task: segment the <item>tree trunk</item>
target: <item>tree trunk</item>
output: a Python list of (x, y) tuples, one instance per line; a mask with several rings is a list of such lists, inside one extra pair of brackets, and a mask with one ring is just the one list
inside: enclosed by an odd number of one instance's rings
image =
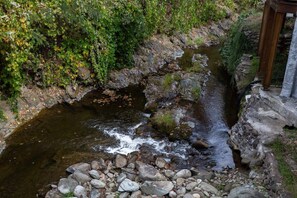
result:
[(286, 68), (286, 71), (283, 83), (282, 91), (281, 92), (281, 96), (288, 97), (292, 97), (297, 98), (297, 20), (296, 18), (295, 25), (292, 40), (291, 44), (290, 49), (288, 60)]

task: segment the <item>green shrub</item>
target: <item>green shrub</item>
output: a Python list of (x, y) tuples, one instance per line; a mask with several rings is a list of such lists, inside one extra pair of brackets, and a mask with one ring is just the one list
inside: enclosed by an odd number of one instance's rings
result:
[(251, 51), (251, 45), (249, 41), (243, 31), (243, 25), (244, 21), (247, 16), (248, 15), (241, 15), (236, 23), (232, 26), (227, 39), (224, 43), (224, 44), (221, 50), (221, 54), (223, 58), (224, 62), (224, 64), (231, 75), (233, 75), (236, 68), (240, 61), (240, 59), (244, 53)]
[[(217, 5), (218, 2), (210, 0), (199, 1), (179, 0), (116, 0), (112, 1), (102, 0), (49, 0), (45, 1), (37, 0), (17, 0), (13, 1), (7, 0), (2, 0), (0, 10), (0, 90), (10, 98), (16, 99), (20, 92), (21, 86), (27, 83), (34, 83), (44, 87), (55, 85), (63, 87), (73, 82), (80, 83), (78, 72), (80, 67), (90, 68), (93, 80), (99, 83), (104, 83), (110, 70), (120, 68), (133, 66), (133, 55), (136, 48), (147, 38), (155, 33), (161, 33), (172, 34), (177, 31), (185, 32), (211, 20), (217, 20), (225, 16), (225, 11)], [(227, 0), (226, 5), (232, 4), (232, 0)], [(219, 3), (224, 4), (224, 0)]]
[(176, 126), (176, 124), (174, 118), (172, 114), (172, 112), (168, 111), (165, 112), (157, 113), (152, 119), (154, 125), (156, 125), (158, 129), (162, 132), (168, 133), (168, 134), (174, 130)]

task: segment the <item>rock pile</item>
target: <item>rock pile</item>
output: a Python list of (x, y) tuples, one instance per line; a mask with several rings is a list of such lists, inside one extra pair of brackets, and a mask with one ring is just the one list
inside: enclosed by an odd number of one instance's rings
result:
[[(152, 165), (144, 163), (138, 158), (139, 154), (127, 156), (117, 155), (114, 161), (110, 161), (101, 159), (87, 163), (80, 163), (69, 166), (66, 170), (70, 175), (66, 178), (61, 178), (57, 185), (51, 184), (52, 189), (46, 194), (45, 198), (79, 197), (77, 198), (94, 198), (105, 197), (110, 198), (117, 197), (124, 198), (128, 197), (133, 198), (147, 197), (145, 198), (160, 197), (169, 197), (173, 198), (178, 197), (194, 198), (207, 197), (226, 197), (230, 198), (245, 197), (253, 197), (257, 198), (266, 197), (260, 192), (266, 189), (260, 185), (262, 181), (259, 177), (248, 177), (235, 170), (225, 171), (221, 173), (212, 172), (204, 170), (190, 169), (172, 170), (170, 160), (158, 157)], [(253, 175), (260, 176), (255, 173)]]

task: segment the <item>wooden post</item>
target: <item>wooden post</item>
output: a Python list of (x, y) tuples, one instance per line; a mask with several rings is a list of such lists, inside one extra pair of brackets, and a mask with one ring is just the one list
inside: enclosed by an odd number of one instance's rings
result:
[(274, 21), (272, 26), (271, 35), (271, 45), (267, 55), (268, 57), (268, 59), (266, 71), (263, 83), (264, 90), (267, 90), (269, 87), (271, 82), (272, 76), (273, 63), (274, 61), (277, 48), (277, 44), (279, 39), (279, 36), (282, 26), (284, 19), (284, 15), (286, 14), (282, 13), (274, 12)]
[(265, 5), (263, 16), (258, 49), (258, 53), (260, 56), (260, 65), (258, 71), (257, 77), (264, 78), (262, 82), (264, 88), (266, 91), (269, 87), (271, 82), (273, 65), (275, 57), (277, 45), (279, 39), (279, 35), (282, 28), (284, 24), (285, 18), (286, 13), (297, 13), (297, 1), (273, 0), (266, 0)]

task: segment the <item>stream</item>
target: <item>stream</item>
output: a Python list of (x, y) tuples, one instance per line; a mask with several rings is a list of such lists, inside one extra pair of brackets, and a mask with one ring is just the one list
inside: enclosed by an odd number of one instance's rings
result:
[[(138, 131), (139, 127), (149, 122), (150, 113), (144, 112), (145, 98), (141, 87), (131, 87), (117, 92), (117, 99), (106, 99), (106, 95), (102, 94), (102, 90), (94, 91), (89, 94), (80, 101), (71, 105), (65, 104), (59, 104), (50, 109), (44, 110), (35, 118), (16, 130), (16, 132), (7, 139), (7, 146), (0, 157), (0, 198), (29, 197), (37, 197), (48, 190), (49, 184), (66, 176), (65, 169), (70, 165), (78, 162), (101, 158), (110, 159), (117, 153), (127, 154), (145, 147), (152, 154), (178, 158), (182, 161), (191, 160), (188, 154), (189, 148), (193, 149), (188, 141), (177, 141), (173, 142), (152, 132), (139, 135)], [(233, 160), (232, 151), (227, 144), (228, 130), (237, 121), (236, 96), (235, 92), (230, 86), (230, 79), (221, 66), (221, 59), (218, 46), (212, 47), (203, 47), (197, 50), (186, 49), (184, 55), (179, 61), (181, 67), (186, 67), (195, 53), (205, 54), (209, 57), (208, 66), (211, 72), (205, 91), (199, 102), (194, 105), (194, 113), (197, 123), (194, 131), (190, 139), (194, 140), (198, 137), (203, 137), (211, 147), (201, 152), (205, 156), (205, 164), (213, 164), (213, 170), (221, 170), (225, 167), (234, 168), (235, 164)]]

